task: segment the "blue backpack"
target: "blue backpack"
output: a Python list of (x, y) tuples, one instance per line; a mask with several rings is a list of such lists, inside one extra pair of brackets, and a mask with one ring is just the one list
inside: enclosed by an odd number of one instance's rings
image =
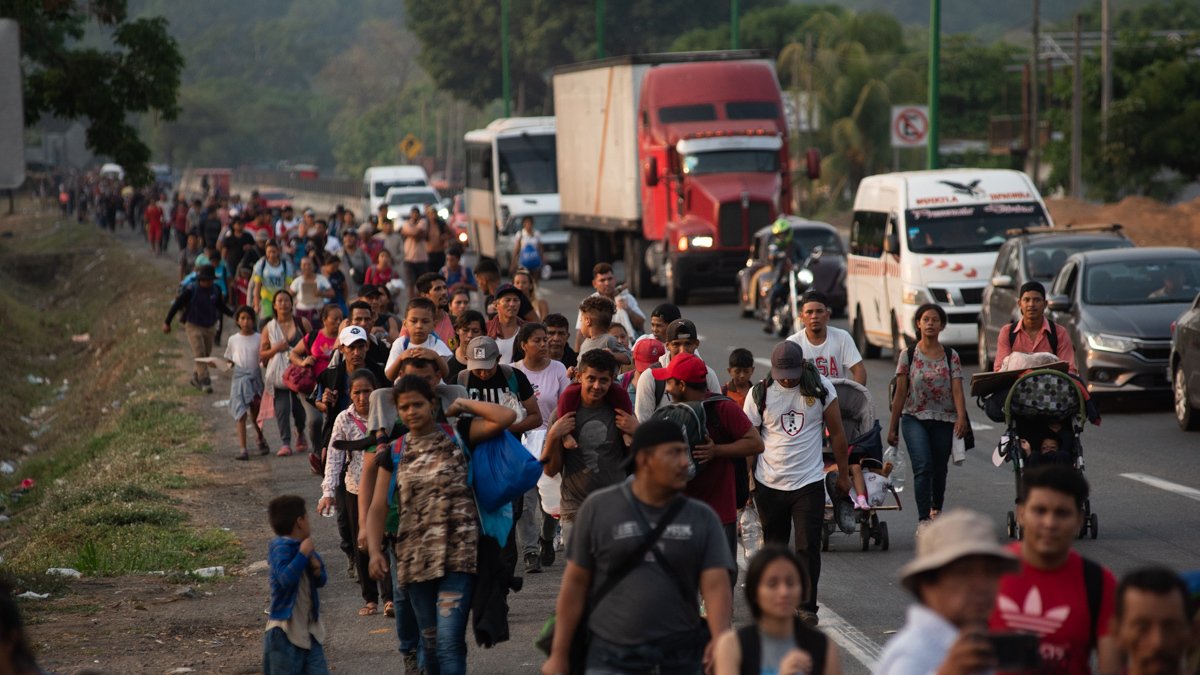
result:
[(522, 243), (519, 255), (519, 264), (523, 267), (532, 271), (541, 267), (542, 261), (537, 245), (535, 241), (531, 241), (522, 232), (519, 236)]

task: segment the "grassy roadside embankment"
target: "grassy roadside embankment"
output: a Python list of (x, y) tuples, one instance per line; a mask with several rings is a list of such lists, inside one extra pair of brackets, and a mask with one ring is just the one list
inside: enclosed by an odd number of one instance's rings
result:
[[(199, 486), (197, 474), (187, 471), (189, 457), (212, 450), (204, 437), (202, 419), (185, 404), (198, 393), (181, 383), (179, 366), (183, 351), (179, 339), (161, 333), (164, 291), (175, 281), (91, 226), (48, 215), (25, 215), (0, 222), (0, 347), (6, 362), (0, 373), (0, 456), (15, 466), (15, 472), (0, 477), (0, 499), (10, 520), (0, 525), (0, 573), (14, 581), (18, 592), (64, 592), (68, 584), (45, 573), (51, 567), (71, 567), (90, 577), (163, 572), (169, 576), (208, 566), (236, 564), (244, 558), (241, 544), (231, 531), (194, 524), (175, 493)], [(19, 493), (24, 479), (33, 479), (33, 488)]]

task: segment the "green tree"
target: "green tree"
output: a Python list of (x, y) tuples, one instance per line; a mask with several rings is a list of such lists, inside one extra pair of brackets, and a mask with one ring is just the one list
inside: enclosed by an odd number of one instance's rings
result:
[[(125, 0), (93, 0), (89, 2), (26, 0), (0, 0), (0, 17), (15, 19), (20, 24), (26, 124), (35, 125), (43, 115), (88, 120), (87, 144), (97, 154), (110, 157), (125, 168), (128, 178), (135, 183), (146, 183), (153, 177), (148, 168), (150, 150), (128, 118), (130, 114), (147, 113), (172, 121), (179, 113), (178, 98), (183, 60), (175, 40), (168, 33), (166, 20), (160, 17), (129, 19)], [(89, 26), (96, 24), (113, 50), (85, 46), (82, 42)]]

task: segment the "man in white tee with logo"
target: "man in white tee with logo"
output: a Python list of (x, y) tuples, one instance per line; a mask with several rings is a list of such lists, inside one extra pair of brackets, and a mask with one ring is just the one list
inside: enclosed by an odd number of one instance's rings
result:
[(826, 427), (838, 471), (836, 490), (843, 495), (849, 492), (848, 450), (835, 387), (805, 361), (799, 345), (785, 340), (775, 347), (771, 359), (770, 384), (764, 389), (765, 381), (755, 384), (745, 399), (744, 411), (752, 424), (759, 428), (765, 449), (756, 462), (754, 500), (762, 521), (765, 541), (787, 546), (795, 522), (795, 551), (811, 582), (806, 586), (798, 616), (809, 627), (817, 623), (817, 592), (821, 566), (820, 545), (824, 516), (826, 487), (822, 446)]
[(800, 298), (800, 319), (804, 327), (787, 339), (801, 346), (805, 358), (813, 363), (821, 374), (828, 378), (851, 379), (865, 386), (867, 377), (866, 368), (850, 334), (844, 330), (828, 325), (831, 314), (828, 299), (821, 292), (809, 291)]

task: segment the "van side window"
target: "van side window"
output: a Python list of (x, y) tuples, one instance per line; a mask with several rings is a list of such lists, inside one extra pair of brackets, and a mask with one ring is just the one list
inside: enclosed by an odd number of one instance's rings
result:
[(850, 243), (851, 254), (872, 257), (878, 257), (882, 255), (884, 237), (888, 218), (888, 214), (884, 212), (866, 211), (855, 211), (851, 228)]

